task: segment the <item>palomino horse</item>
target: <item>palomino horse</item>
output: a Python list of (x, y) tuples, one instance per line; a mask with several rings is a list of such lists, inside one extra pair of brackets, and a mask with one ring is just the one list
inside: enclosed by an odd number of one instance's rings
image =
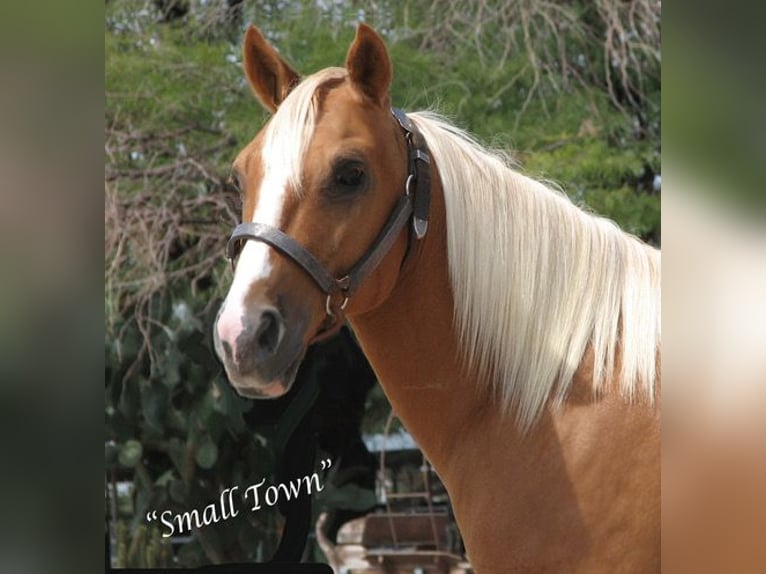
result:
[(232, 385), (246, 398), (278, 397), (288, 390), (308, 345), (333, 333), (347, 316), (395, 411), (434, 465), (450, 494), (469, 558), (477, 572), (653, 572), (660, 565), (660, 420), (659, 415), (660, 253), (619, 230), (613, 223), (575, 208), (562, 194), (511, 169), (499, 154), (488, 151), (460, 130), (431, 113), (404, 114), (390, 107), (392, 66), (384, 43), (371, 28), (360, 24), (343, 68), (327, 68), (302, 80), (252, 26), (245, 35), (244, 70), (257, 97), (274, 115), (237, 157), (232, 171), (243, 197), (243, 221), (231, 238), (228, 251), (237, 269), (214, 329), (215, 345)]

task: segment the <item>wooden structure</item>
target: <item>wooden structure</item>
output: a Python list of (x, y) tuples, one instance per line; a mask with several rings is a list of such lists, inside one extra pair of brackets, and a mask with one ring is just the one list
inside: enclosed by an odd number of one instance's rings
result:
[(404, 491), (397, 487), (397, 481), (390, 480), (386, 444), (394, 417), (393, 411), (388, 419), (383, 436), (384, 440), (380, 453), (379, 485), (378, 492), (385, 509), (348, 522), (340, 528), (335, 545), (321, 533), (324, 515), (317, 525), (317, 538), (336, 574), (427, 574), (469, 574), (473, 572), (462, 552), (462, 544), (446, 495), (439, 495), (443, 488), (431, 465), (421, 451), (420, 478), (420, 489)]

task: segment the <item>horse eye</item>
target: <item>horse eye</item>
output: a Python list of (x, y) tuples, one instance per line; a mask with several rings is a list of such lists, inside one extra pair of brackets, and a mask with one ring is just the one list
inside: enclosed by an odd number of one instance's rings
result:
[(351, 191), (361, 186), (365, 180), (365, 172), (362, 166), (355, 164), (348, 165), (342, 165), (336, 170), (335, 177), (335, 184), (342, 191)]

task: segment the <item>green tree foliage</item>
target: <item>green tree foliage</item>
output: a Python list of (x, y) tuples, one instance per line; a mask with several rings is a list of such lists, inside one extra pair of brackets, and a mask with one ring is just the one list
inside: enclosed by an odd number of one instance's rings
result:
[[(407, 110), (435, 108), (492, 146), (507, 149), (527, 174), (554, 182), (579, 203), (616, 220), (625, 230), (659, 243), (660, 99), (659, 2), (606, 0), (563, 2), (435, 0), (384, 0), (372, 4), (326, 0), (183, 1), (171, 15), (168, 3), (139, 0), (111, 0), (106, 7), (105, 261), (106, 365), (105, 401), (107, 490), (114, 494), (118, 480), (134, 483), (128, 497), (109, 497), (108, 512), (119, 523), (116, 554), (123, 565), (198, 565), (212, 562), (268, 559), (278, 540), (279, 516), (265, 510), (199, 530), (174, 556), (146, 523), (147, 510), (200, 508), (217, 499), (222, 489), (268, 476), (273, 467), (272, 428), (244, 423), (249, 404), (232, 392), (210, 350), (211, 321), (231, 276), (222, 255), (227, 235), (239, 216), (238, 197), (225, 184), (234, 155), (258, 131), (266, 116), (252, 96), (241, 71), (241, 38), (246, 22), (259, 25), (296, 69), (306, 72), (342, 63), (357, 22), (363, 19), (377, 28), (388, 41), (395, 68), (393, 102)], [(387, 413), (383, 394), (373, 392), (366, 429), (379, 429)]]

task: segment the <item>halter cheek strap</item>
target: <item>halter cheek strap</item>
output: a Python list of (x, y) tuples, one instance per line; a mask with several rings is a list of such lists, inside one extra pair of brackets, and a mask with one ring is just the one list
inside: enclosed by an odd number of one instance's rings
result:
[(234, 229), (227, 246), (227, 256), (233, 267), (245, 241), (254, 240), (265, 243), (289, 257), (311, 277), (327, 298), (325, 306), (327, 315), (325, 322), (314, 341), (323, 340), (334, 334), (343, 325), (343, 312), (350, 298), (364, 281), (377, 267), (390, 250), (412, 215), (413, 230), (417, 239), (422, 239), (427, 232), (430, 201), (430, 157), (424, 138), (413, 122), (400, 109), (392, 109), (393, 114), (404, 132), (408, 150), (408, 175), (405, 185), (405, 193), (401, 196), (383, 228), (371, 246), (354, 266), (342, 277), (336, 279), (313, 254), (291, 237), (273, 226), (256, 222), (242, 223)]
[(409, 173), (406, 185), (406, 195), (413, 195), (413, 229), (417, 238), (422, 239), (427, 232), (429, 215), (431, 182), (430, 173), (430, 156), (425, 139), (419, 129), (401, 109), (392, 108), (392, 112), (397, 121), (404, 132), (408, 150), (408, 169)]

